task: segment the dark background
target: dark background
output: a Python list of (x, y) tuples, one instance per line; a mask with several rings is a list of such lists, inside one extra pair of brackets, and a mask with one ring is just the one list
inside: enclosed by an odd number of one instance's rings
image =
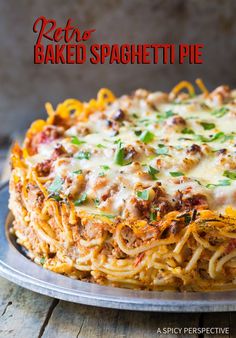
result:
[[(236, 87), (235, 67), (236, 53), (236, 22), (235, 18), (236, 6), (236, 0), (125, 0), (103, 0), (99, 1), (89, 0), (76, 1), (54, 0), (42, 0), (38, 1), (26, 0), (9, 0), (0, 2), (0, 26), (1, 38), (0, 69), (0, 115), (2, 123), (0, 125), (0, 135), (10, 134), (16, 130), (24, 130), (32, 120), (44, 114), (44, 102), (49, 101), (55, 104), (69, 97), (73, 97), (85, 100), (95, 96), (100, 87), (107, 87), (111, 89), (118, 95), (132, 90), (139, 87), (143, 87), (153, 90), (161, 89), (169, 90), (179, 81), (183, 79), (193, 81), (197, 77), (203, 78), (209, 89), (222, 83), (226, 83)], [(58, 25), (64, 26), (68, 18), (72, 18), (74, 24), (82, 30), (95, 28), (97, 32), (92, 35), (92, 43), (201, 43), (206, 44), (203, 51), (204, 65), (199, 65), (93, 65), (89, 63), (82, 65), (34, 65), (33, 60), (33, 46), (37, 37), (32, 28), (34, 21), (41, 15), (56, 19)]]

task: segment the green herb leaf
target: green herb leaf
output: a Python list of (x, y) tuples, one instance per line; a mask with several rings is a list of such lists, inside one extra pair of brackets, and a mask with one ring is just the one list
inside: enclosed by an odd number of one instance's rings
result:
[(157, 218), (157, 214), (155, 212), (151, 212), (150, 215), (150, 221), (155, 221)]
[(149, 143), (154, 139), (155, 135), (149, 131), (143, 131), (141, 135), (140, 136), (140, 140), (144, 142), (145, 144)]
[[(108, 214), (102, 213), (98, 214), (103, 217), (108, 217), (106, 218), (112, 219), (116, 217), (115, 215)], [(97, 215), (97, 214), (96, 213), (96, 215)]]
[(168, 118), (173, 116), (176, 115), (172, 110), (169, 110), (164, 113), (165, 118)]
[(190, 224), (191, 220), (191, 215), (188, 213), (187, 213), (183, 215), (185, 224), (186, 225)]
[(58, 202), (62, 201), (62, 199), (59, 194), (60, 193), (52, 193), (47, 197), (50, 198), (51, 198)]
[(101, 165), (100, 167), (104, 170), (109, 170), (111, 168), (107, 165)]
[(203, 142), (212, 142), (220, 139), (224, 137), (225, 137), (225, 136), (224, 132), (219, 132), (217, 133), (211, 137), (208, 138), (202, 135), (196, 135), (196, 140)]
[(194, 134), (194, 131), (192, 129), (188, 128), (184, 128), (181, 132), (183, 134)]
[(184, 173), (176, 171), (177, 172), (169, 172), (172, 177), (175, 177), (184, 176)]
[(44, 265), (45, 261), (45, 258), (43, 256), (40, 260), (40, 264), (43, 265)]
[(177, 141), (183, 141), (181, 140), (187, 141), (191, 141), (194, 139), (185, 137), (181, 137), (177, 139), (179, 140)]
[(141, 191), (137, 191), (136, 194), (138, 198), (146, 201), (149, 199), (149, 192), (148, 190), (145, 190)]
[(158, 172), (160, 171), (151, 166), (148, 166), (148, 170), (147, 171), (148, 173), (152, 178), (154, 180), (158, 179), (156, 178), (156, 174), (160, 173)]
[(225, 107), (221, 107), (220, 109), (217, 109), (212, 112), (212, 116), (213, 115), (217, 117), (220, 118), (227, 114), (229, 112), (229, 108)]
[(72, 172), (74, 173), (72, 174), (77, 174), (78, 175), (82, 174), (82, 170), (80, 169)]
[(142, 123), (146, 122), (150, 122), (150, 119), (146, 118), (142, 119), (138, 122)]
[(62, 178), (61, 178), (58, 176), (56, 176), (51, 184), (48, 188), (48, 191), (52, 193), (59, 193), (62, 187), (63, 182)]
[(224, 170), (223, 176), (224, 176), (232, 180), (236, 180), (236, 171), (232, 171), (226, 170), (225, 172)]
[(229, 140), (230, 140), (234, 139), (235, 135), (233, 134), (227, 134), (229, 135), (224, 135), (222, 138), (221, 143), (223, 143)]
[(89, 160), (91, 156), (91, 153), (87, 151), (81, 151), (79, 152), (75, 155), (76, 160), (77, 159), (84, 159)]
[(183, 218), (184, 218), (185, 225), (191, 224), (190, 223), (192, 219), (191, 215), (187, 212), (182, 214), (181, 214), (177, 216), (178, 219)]
[(87, 198), (87, 194), (86, 193), (82, 193), (80, 197), (75, 201), (74, 200), (74, 205), (77, 206), (78, 206), (85, 202)]
[(203, 130), (210, 130), (215, 128), (216, 127), (214, 123), (201, 122), (201, 124), (200, 122), (201, 126), (205, 129)]
[(115, 153), (115, 158), (114, 160), (115, 164), (123, 166), (121, 165), (124, 165), (124, 155), (125, 157), (124, 146), (123, 148), (121, 141), (120, 143), (119, 141), (118, 146)]
[(78, 146), (87, 142), (83, 141), (82, 141), (77, 138), (77, 136), (73, 136), (71, 140), (71, 143)]
[(103, 172), (99, 172), (98, 175), (100, 177), (104, 177), (105, 175), (105, 173)]
[(169, 110), (161, 114), (157, 114), (156, 117), (159, 121), (163, 121), (170, 117), (175, 116), (173, 115), (177, 115), (171, 110)]
[(140, 136), (142, 133), (142, 131), (141, 130), (138, 130), (134, 131), (134, 132), (136, 136)]
[(202, 185), (200, 181), (196, 179), (193, 180), (195, 181), (201, 186)]
[(137, 119), (138, 117), (139, 116), (135, 113), (133, 113), (132, 116)]
[(99, 206), (100, 202), (101, 201), (97, 198), (93, 200), (96, 207)]
[(200, 105), (202, 109), (206, 110), (210, 110), (210, 108), (207, 104), (203, 103), (200, 104)]
[(97, 144), (96, 147), (99, 148), (108, 148), (102, 144)]
[(158, 147), (155, 151), (156, 154), (159, 155), (167, 155), (169, 150), (168, 149), (164, 144), (158, 144)]
[(178, 145), (174, 147), (176, 148), (174, 149), (179, 150), (183, 150), (184, 148), (182, 146)]
[(211, 184), (211, 183), (206, 185), (207, 188), (212, 188), (220, 186), (230, 186), (231, 184), (230, 180), (218, 180), (220, 181), (216, 184)]

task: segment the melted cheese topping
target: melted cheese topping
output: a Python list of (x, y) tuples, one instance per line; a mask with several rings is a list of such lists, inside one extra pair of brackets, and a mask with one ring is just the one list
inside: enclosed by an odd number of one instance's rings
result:
[(235, 114), (236, 108), (234, 92), (228, 101), (216, 106), (214, 100), (205, 100), (203, 95), (181, 100), (164, 100), (160, 102), (160, 98), (164, 93), (150, 93), (138, 90), (132, 97), (124, 96), (118, 99), (104, 111), (99, 111), (90, 116), (86, 122), (82, 122), (66, 130), (64, 136), (49, 143), (40, 144), (37, 154), (26, 159), (28, 165), (35, 167), (39, 163), (51, 158), (55, 148), (62, 145), (66, 152), (55, 159), (48, 180), (45, 184), (48, 190), (57, 177), (61, 179), (60, 193), (74, 199), (77, 210), (86, 210), (92, 213), (104, 213), (112, 216), (137, 217), (136, 210), (132, 207), (134, 199), (152, 201), (157, 186), (161, 188), (164, 194), (164, 198), (170, 203), (176, 202), (177, 196), (180, 192), (186, 199), (198, 195), (204, 195), (211, 209), (222, 211), (229, 203), (236, 208), (236, 118)]

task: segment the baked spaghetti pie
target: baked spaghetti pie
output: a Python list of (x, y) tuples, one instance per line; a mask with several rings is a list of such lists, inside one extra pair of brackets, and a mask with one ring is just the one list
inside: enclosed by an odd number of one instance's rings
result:
[(183, 81), (169, 93), (155, 92), (139, 89), (131, 95), (117, 98), (108, 89), (101, 89), (96, 98), (86, 103), (71, 98), (54, 108), (47, 102), (46, 107), (49, 116), (46, 121), (40, 120), (33, 123), (28, 131), (22, 149), (16, 144), (12, 150), (12, 171), (10, 183), (10, 208), (15, 218), (13, 229), (19, 244), (26, 248), (29, 257), (44, 268), (75, 278), (107, 285), (154, 290), (212, 290), (233, 289), (236, 283), (236, 92), (223, 85), (209, 93), (200, 79), (196, 83), (202, 92), (198, 96), (190, 83)]

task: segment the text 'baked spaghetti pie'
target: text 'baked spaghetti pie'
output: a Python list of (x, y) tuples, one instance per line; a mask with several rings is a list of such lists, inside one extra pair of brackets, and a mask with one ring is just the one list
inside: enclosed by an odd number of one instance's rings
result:
[(49, 116), (46, 121), (40, 120), (33, 123), (28, 131), (22, 149), (16, 144), (12, 150), (12, 171), (10, 183), (10, 208), (15, 218), (13, 229), (19, 244), (26, 248), (29, 257), (45, 268), (74, 278), (106, 285), (154, 290), (222, 290), (236, 288), (236, 92), (222, 85), (209, 94), (201, 80), (196, 80), (202, 94), (196, 95), (193, 85), (184, 81), (177, 85), (169, 94), (138, 89), (132, 95), (116, 98), (108, 89), (101, 89), (96, 98), (86, 104), (71, 98), (54, 108), (47, 102), (46, 107)]

